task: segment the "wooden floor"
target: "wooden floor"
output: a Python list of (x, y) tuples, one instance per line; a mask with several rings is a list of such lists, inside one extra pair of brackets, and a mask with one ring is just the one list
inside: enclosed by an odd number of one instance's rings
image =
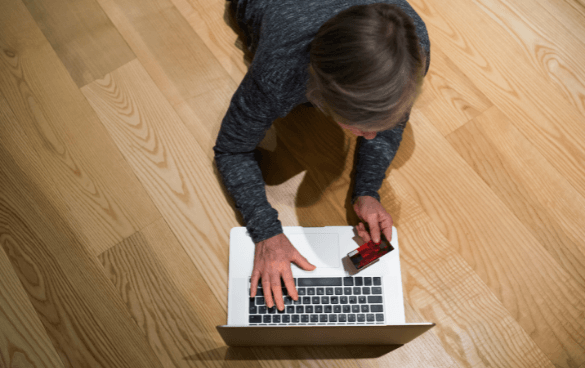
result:
[[(214, 326), (227, 323), (228, 230), (240, 223), (214, 169), (212, 147), (228, 103), (247, 69), (237, 36), (227, 23), (223, 0), (1, 0), (0, 11), (0, 367), (383, 367), (585, 367), (585, 2), (581, 0), (411, 0), (412, 5), (427, 23), (432, 45), (432, 64), (400, 149), (381, 190), (382, 201), (395, 220), (399, 235), (407, 322), (432, 321), (438, 326), (411, 343), (395, 349), (319, 347), (234, 349), (225, 346)], [(299, 106), (287, 118), (277, 121), (263, 145), (261, 164), (266, 175), (268, 196), (285, 225), (321, 226), (357, 224), (348, 199), (355, 139), (311, 108)]]

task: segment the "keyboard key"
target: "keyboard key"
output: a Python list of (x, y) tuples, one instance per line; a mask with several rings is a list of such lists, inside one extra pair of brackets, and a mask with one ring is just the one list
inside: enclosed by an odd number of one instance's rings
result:
[(352, 289), (351, 287), (348, 287), (344, 288), (344, 295), (352, 295)]
[(379, 277), (374, 277), (373, 280), (373, 284), (376, 286), (380, 286), (381, 284), (381, 278)]
[(383, 312), (383, 305), (372, 305), (370, 309), (372, 313), (373, 312)]
[(344, 305), (343, 308), (343, 313), (350, 313), (351, 309), (351, 306), (349, 305)]
[(350, 296), (349, 299), (349, 303), (352, 304), (356, 304), (357, 302), (357, 297), (355, 296)]
[(365, 315), (363, 314), (358, 314), (357, 317), (357, 322), (365, 322)]
[(329, 322), (337, 322), (337, 315), (335, 314), (330, 314), (329, 317)]
[(285, 297), (284, 298), (284, 304), (285, 306), (290, 305), (292, 305), (293, 301), (292, 297), (288, 296), (287, 296)]
[(286, 313), (292, 314), (295, 313), (295, 307), (293, 306), (287, 306), (286, 309)]
[(354, 314), (349, 314), (348, 317), (348, 322), (356, 322), (356, 315)]
[(267, 312), (267, 307), (265, 306), (259, 306), (258, 309), (258, 313), (261, 314), (266, 314)]
[(337, 314), (341, 313), (341, 306), (339, 305), (335, 305), (333, 308), (333, 312), (335, 313), (339, 313)]
[(376, 314), (376, 321), (379, 322), (383, 322), (384, 320), (384, 315), (382, 314)]
[(298, 305), (302, 304), (302, 300), (299, 296), (298, 300), (294, 301), (293, 302), (294, 305)]
[(263, 290), (260, 286), (257, 290), (256, 295), (257, 296), (263, 296)]
[(262, 316), (258, 315), (250, 315), (249, 318), (249, 323), (262, 323)]
[(284, 313), (285, 311), (285, 309), (281, 310), (278, 310), (277, 308), (277, 313), (280, 314)]
[(346, 315), (344, 314), (339, 314), (338, 317), (338, 321), (341, 322), (346, 322)]
[(322, 297), (321, 298), (321, 304), (329, 304), (329, 297), (324, 296)]
[(370, 277), (364, 277), (364, 285), (367, 286), (371, 286), (372, 284), (372, 278)]
[(318, 322), (318, 315), (314, 314), (310, 315), (310, 321), (311, 323), (315, 323)]
[(335, 295), (343, 295), (343, 288), (340, 287), (336, 287), (335, 290)]
[(382, 294), (382, 288), (380, 287), (372, 287), (372, 294)]
[(367, 314), (367, 321), (369, 322), (373, 322), (375, 321), (375, 317), (374, 314)]
[(320, 317), (320, 322), (327, 322), (328, 320), (328, 319), (326, 314), (321, 314)]
[(324, 306), (324, 313), (332, 313), (332, 307), (331, 305), (328, 305)]
[(317, 295), (324, 295), (324, 288), (317, 288)]
[(315, 309), (315, 313), (323, 313), (323, 307), (322, 305), (318, 305), (313, 309)]
[(382, 296), (368, 296), (368, 303), (382, 303)]
[(298, 315), (292, 315), (291, 318), (291, 322), (294, 323), (299, 323), (300, 321), (300, 316)]
[(296, 309), (296, 313), (299, 314), (303, 314), (304, 312), (304, 307), (302, 306), (297, 306)]
[(340, 299), (340, 303), (343, 304), (347, 304), (348, 302), (348, 297), (346, 296), (341, 296)]
[(273, 323), (280, 323), (281, 321), (281, 316), (279, 315), (274, 315), (273, 318)]
[(307, 295), (315, 295), (315, 288), (307, 288)]
[(369, 306), (367, 305), (361, 305), (361, 312), (364, 313), (369, 313)]
[(360, 295), (361, 293), (361, 288), (359, 287), (354, 287), (353, 290), (353, 295)]
[(311, 305), (305, 307), (305, 313), (309, 314), (313, 313), (313, 306), (309, 306)]
[(370, 295), (370, 287), (363, 287), (362, 290), (362, 294), (365, 295)]
[(311, 297), (304, 297), (302, 298), (303, 300), (303, 304), (311, 304)]
[(353, 286), (353, 278), (351, 277), (344, 277), (343, 280), (343, 285), (346, 286)]
[(359, 296), (359, 303), (362, 304), (366, 303), (367, 301), (366, 296)]
[(282, 322), (285, 323), (290, 323), (291, 316), (289, 315), (283, 315), (282, 318)]
[(254, 307), (255, 305), (255, 298), (249, 298), (249, 305), (250, 307)]
[(269, 315), (264, 315), (263, 318), (263, 323), (271, 323), (271, 316)]
[(330, 298), (331, 302), (331, 304), (338, 304), (339, 302), (339, 297), (335, 296), (334, 296)]
[(330, 287), (329, 287), (327, 288), (326, 289), (326, 295), (333, 295), (334, 291), (334, 289)]
[(320, 297), (316, 296), (317, 297), (312, 297), (312, 304), (319, 304), (320, 302)]
[(352, 308), (351, 312), (354, 313), (358, 313), (360, 312), (360, 308), (359, 305), (353, 305)]
[(362, 277), (356, 277), (354, 278), (355, 286), (363, 286), (363, 281)]
[(309, 321), (309, 315), (302, 315), (301, 318), (301, 323), (308, 323)]
[(306, 288), (299, 288), (298, 287), (297, 292), (299, 296), (303, 296), (306, 295)]
[(265, 301), (264, 297), (256, 297), (256, 305), (265, 305)]
[(334, 277), (336, 278), (299, 278), (298, 281), (298, 286), (342, 286), (341, 283), (342, 283), (342, 279), (338, 277)]
[(274, 305), (272, 308), (268, 308), (268, 313), (271, 314), (275, 314), (277, 309)]
[(253, 306), (249, 308), (249, 314), (256, 314), (258, 313), (257, 311), (257, 307), (255, 306)]

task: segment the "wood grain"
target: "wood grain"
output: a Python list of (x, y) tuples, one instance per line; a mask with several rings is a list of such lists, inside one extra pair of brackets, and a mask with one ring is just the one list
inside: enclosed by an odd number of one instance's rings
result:
[[(0, 315), (0, 367), (46, 367), (65, 368), (59, 356), (46, 332), (19, 279), (13, 268), (7, 255), (4, 250), (10, 247), (4, 244), (13, 241), (5, 227), (0, 225), (0, 274)], [(0, 210), (0, 224), (8, 224), (8, 213)]]
[(555, 85), (562, 94), (565, 100), (571, 102), (585, 117), (585, 68), (584, 64), (585, 40), (574, 37), (568, 29), (545, 9), (537, 4), (531, 4), (506, 0), (477, 0), (476, 2), (488, 16), (504, 28), (507, 33), (517, 39), (518, 44), (522, 46), (527, 59), (533, 66), (535, 71), (539, 72), (550, 85)]
[[(513, 36), (497, 22), (483, 15), (482, 8), (473, 3), (449, 0), (440, 5), (458, 10), (455, 12), (441, 12), (430, 2), (423, 0), (412, 0), (412, 4), (425, 20), (431, 36), (431, 43), (445, 52), (458, 67), (467, 75), (472, 76), (472, 82), (504, 113), (508, 116), (525, 136), (544, 154), (546, 158), (581, 194), (585, 196), (585, 183), (582, 179), (585, 175), (585, 131), (582, 127), (583, 114), (564, 98), (559, 88), (542, 78), (541, 70), (536, 70), (525, 49), (521, 35)], [(470, 30), (482, 29), (482, 37), (475, 37)], [(530, 55), (531, 59), (538, 59), (537, 55)]]
[(431, 64), (424, 81), (425, 86), (433, 91), (435, 98), (430, 102), (422, 105), (417, 102), (416, 107), (421, 108), (443, 135), (447, 135), (492, 106), (491, 102), (455, 64), (438, 48), (432, 48)]
[(131, 0), (97, 0), (128, 43), (160, 90), (179, 114), (209, 159), (214, 155), (212, 150), (221, 122), (231, 98), (236, 89), (237, 85), (186, 20), (169, 0), (158, 0), (146, 2)]
[[(555, 365), (570, 366), (585, 360), (581, 343), (584, 329), (576, 326), (585, 325), (585, 319), (581, 318), (585, 305), (585, 289), (566, 273), (533, 235), (458, 155), (450, 145), (420, 112), (414, 110), (411, 118), (418, 148), (401, 168), (397, 180), (421, 206), (444, 235), (490, 288), (512, 315), (529, 334)], [(541, 295), (552, 296), (544, 304)], [(571, 323), (574, 328), (566, 328), (567, 323)], [(402, 161), (402, 156), (398, 155), (395, 160)]]
[[(159, 220), (99, 256), (106, 273), (125, 302), (133, 318), (140, 327), (164, 367), (215, 367), (224, 366), (222, 350), (223, 341), (215, 329), (216, 325), (225, 324), (225, 311), (217, 300), (199, 272), (189, 260), (189, 256), (182, 247), (164, 220)], [(255, 365), (248, 363), (236, 365), (249, 368)], [(247, 356), (253, 356), (252, 350)], [(228, 363), (227, 366), (236, 366)]]
[(83, 235), (97, 254), (123, 239), (160, 216), (87, 102), (21, 2), (10, 0), (0, 4), (0, 47), (3, 51), (0, 55), (0, 83), (3, 93), (16, 119), (12, 124), (1, 127), (9, 137), (16, 124), (20, 125), (28, 140), (27, 152), (35, 152), (30, 158), (38, 157), (60, 193), (65, 199), (69, 210), (64, 214), (77, 224), (74, 229)]
[(490, 187), (515, 215), (531, 232), (565, 270), (581, 287), (585, 289), (585, 217), (581, 211), (585, 206), (585, 199), (559, 174), (495, 106), (451, 134), (447, 138), (450, 143), (475, 171)]
[[(32, 304), (63, 365), (69, 367), (162, 367), (137, 327), (131, 320), (120, 299), (116, 296), (112, 286), (105, 277), (98, 262), (77, 239), (43, 195), (27, 177), (7, 151), (0, 144), (0, 168), (3, 174), (0, 178), (0, 231), (1, 245)], [(14, 355), (14, 347), (8, 344), (18, 336), (9, 335), (9, 341), (2, 342), (2, 350), (11, 349), (7, 358), (22, 360), (21, 354)], [(36, 354), (32, 351), (27, 351), (32, 359)], [(44, 335), (34, 337), (42, 340)]]
[(78, 87), (85, 85), (125, 64), (136, 57), (95, 0), (72, 1), (68, 0), (51, 0), (47, 1), (29, 0), (22, 0), (28, 9), (38, 25), (69, 72)]
[(247, 72), (247, 68), (244, 56), (244, 45), (239, 43), (242, 41), (238, 39), (238, 34), (230, 27), (238, 25), (230, 25), (229, 18), (229, 2), (225, 1), (179, 0), (171, 0), (179, 11), (189, 23), (210, 51), (219, 62), (224, 70), (229, 74), (233, 81), (239, 84)]
[(140, 180), (192, 260), (202, 272), (203, 276), (226, 311), (227, 275), (227, 249), (229, 229), (238, 225), (233, 216), (233, 211), (226, 200), (210, 161), (194, 139), (138, 61), (133, 62), (83, 88), (83, 92)]
[[(397, 225), (400, 234), (401, 262), (405, 298), (414, 308), (423, 320), (436, 322), (437, 327), (432, 330), (439, 338), (448, 354), (462, 367), (488, 366), (486, 367), (550, 367), (554, 366), (534, 342), (531, 335), (525, 331), (466, 261), (457, 251), (457, 247), (448, 241), (421, 207), (411, 196), (408, 189), (393, 174), (389, 180), (399, 199), (401, 210), (404, 214)], [(392, 214), (397, 211), (397, 203), (382, 197), (382, 202)]]

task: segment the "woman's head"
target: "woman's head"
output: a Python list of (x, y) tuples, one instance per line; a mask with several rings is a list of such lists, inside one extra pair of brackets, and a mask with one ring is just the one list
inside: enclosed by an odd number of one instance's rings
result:
[(341, 12), (322, 25), (311, 44), (310, 55), (310, 76), (307, 95), (311, 102), (343, 125), (365, 132), (375, 132), (392, 128), (402, 121), (410, 109), (419, 91), (424, 73), (424, 62), (415, 28), (412, 19), (397, 6), (385, 4), (357, 5)]

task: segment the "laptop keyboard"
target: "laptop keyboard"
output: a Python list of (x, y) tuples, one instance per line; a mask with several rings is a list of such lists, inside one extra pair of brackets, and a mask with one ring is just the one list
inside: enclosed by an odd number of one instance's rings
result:
[(284, 301), (284, 311), (280, 311), (275, 307), (267, 308), (261, 285), (258, 285), (257, 293), (255, 298), (249, 298), (249, 325), (331, 325), (366, 324), (384, 324), (384, 318), (382, 283), (381, 277), (322, 277), (318, 278), (294, 278), (299, 298), (295, 302), (289, 295), (283, 283), (281, 284)]

